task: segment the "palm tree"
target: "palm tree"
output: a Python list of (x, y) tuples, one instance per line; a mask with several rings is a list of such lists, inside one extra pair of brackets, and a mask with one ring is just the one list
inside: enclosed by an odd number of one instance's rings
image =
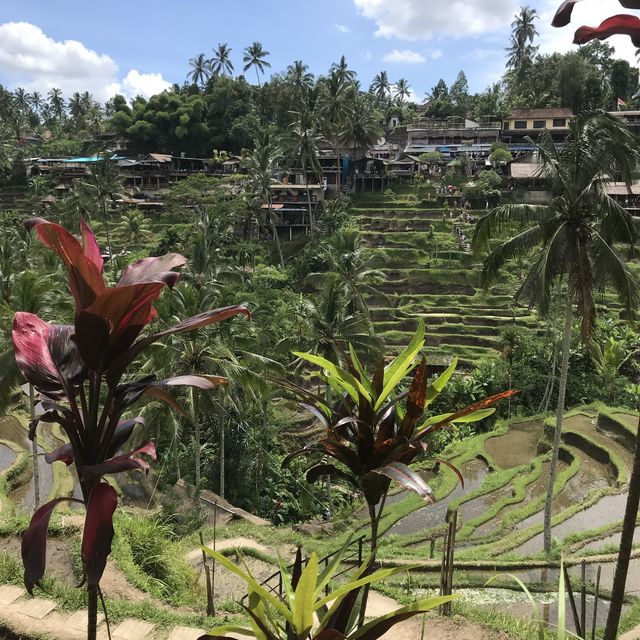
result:
[(245, 72), (253, 66), (255, 69), (259, 88), (261, 87), (259, 74), (265, 74), (265, 69), (271, 67), (270, 63), (265, 58), (269, 55), (269, 52), (264, 50), (262, 44), (256, 40), (250, 46), (243, 50), (243, 60), (244, 64), (243, 71)]
[(313, 85), (314, 80), (314, 76), (308, 71), (309, 67), (300, 60), (295, 60), (293, 64), (288, 66), (287, 70), (286, 79), (292, 86), (294, 90), (294, 94), (296, 101), (301, 100)]
[(148, 218), (138, 209), (134, 209), (124, 213), (120, 218), (114, 229), (114, 237), (122, 246), (134, 249), (144, 246), (148, 243), (152, 236), (151, 224)]
[(330, 68), (330, 74), (335, 73), (343, 84), (348, 84), (355, 82), (356, 75), (355, 71), (349, 69), (344, 55), (342, 55), (338, 63), (333, 63)]
[(402, 78), (396, 82), (395, 87), (395, 94), (401, 105), (406, 97), (407, 99), (411, 94), (411, 88), (407, 80)]
[(309, 221), (310, 235), (314, 235), (314, 224), (309, 185), (309, 173), (319, 180), (322, 170), (318, 157), (320, 144), (323, 139), (318, 129), (318, 122), (315, 107), (317, 101), (318, 91), (311, 91), (303, 111), (293, 112), (297, 119), (289, 126), (289, 141), (292, 154), (297, 160), (302, 170), (306, 189)]
[(94, 202), (99, 203), (102, 220), (104, 227), (109, 257), (114, 270), (115, 271), (116, 266), (112, 249), (110, 235), (108, 220), (108, 211), (107, 202), (111, 200), (112, 204), (116, 200), (116, 196), (122, 187), (122, 180), (116, 164), (112, 161), (108, 155), (103, 155), (100, 160), (93, 164), (91, 174), (84, 179), (76, 181), (85, 194), (90, 196)]
[(259, 204), (266, 202), (268, 206), (267, 213), (267, 219), (273, 235), (282, 269), (284, 269), (284, 261), (273, 211), (270, 188), (275, 178), (284, 157), (280, 139), (266, 130), (256, 139), (254, 149), (245, 160), (251, 182), (251, 190), (259, 199)]
[(42, 95), (39, 92), (35, 91), (28, 96), (29, 104), (31, 108), (36, 115), (39, 115), (43, 106), (44, 102)]
[(354, 158), (356, 157), (358, 150), (365, 150), (374, 144), (379, 138), (382, 131), (379, 122), (379, 115), (363, 95), (355, 94), (351, 98), (350, 102), (347, 107), (346, 116), (340, 136), (342, 142), (352, 147)]
[(232, 50), (227, 43), (219, 43), (217, 49), (215, 49), (213, 57), (208, 61), (211, 70), (214, 75), (231, 75), (234, 69), (233, 63), (231, 62), (230, 55)]
[(507, 67), (513, 71), (517, 79), (521, 79), (524, 72), (538, 49), (532, 44), (538, 33), (535, 27), (535, 21), (537, 18), (537, 11), (530, 7), (524, 5), (516, 16), (511, 24), (512, 30), (510, 45), (507, 51), (508, 54)]
[(387, 72), (383, 70), (374, 76), (373, 80), (370, 87), (370, 91), (374, 93), (380, 103), (383, 103), (386, 97), (391, 91), (391, 85), (388, 78)]
[(541, 176), (547, 180), (552, 198), (549, 204), (539, 205), (511, 204), (498, 207), (479, 220), (474, 233), (473, 244), (475, 252), (489, 250), (493, 231), (520, 225), (521, 230), (508, 240), (499, 243), (485, 260), (482, 276), (485, 286), (489, 286), (507, 261), (518, 256), (527, 256), (538, 246), (533, 263), (515, 297), (524, 298), (546, 315), (550, 307), (552, 286), (565, 276), (567, 285), (561, 364), (556, 421), (544, 518), (544, 548), (547, 555), (551, 549), (551, 510), (564, 412), (574, 305), (581, 318), (581, 338), (587, 343), (594, 330), (596, 311), (593, 295), (594, 289), (611, 285), (627, 311), (632, 314), (640, 301), (640, 285), (613, 244), (622, 242), (632, 244), (636, 239), (635, 225), (639, 222), (605, 192), (606, 182), (620, 174), (629, 185), (640, 157), (637, 140), (617, 118), (603, 113), (584, 113), (573, 120), (563, 150), (556, 149), (550, 134), (544, 132), (536, 148), (542, 161)]
[(191, 69), (187, 77), (194, 84), (203, 86), (207, 82), (211, 75), (210, 61), (206, 57), (204, 53), (199, 53), (197, 56), (189, 60), (189, 65)]
[(383, 272), (374, 268), (371, 253), (363, 243), (360, 232), (355, 229), (347, 229), (328, 238), (324, 246), (324, 254), (329, 265), (329, 272), (321, 274), (312, 274), (312, 276), (320, 276), (323, 280), (328, 276), (332, 278), (337, 275), (337, 283), (340, 289), (340, 293), (346, 302), (347, 312), (352, 314), (361, 313), (365, 318), (369, 319), (369, 308), (364, 298), (365, 293), (373, 294), (378, 291), (370, 284), (373, 279), (384, 276)]
[(62, 92), (59, 88), (54, 87), (49, 91), (47, 95), (52, 113), (57, 120), (62, 120), (64, 115), (64, 110), (65, 104)]
[(18, 87), (14, 92), (14, 96), (15, 102), (20, 110), (23, 112), (28, 112), (30, 109), (30, 96), (22, 87)]

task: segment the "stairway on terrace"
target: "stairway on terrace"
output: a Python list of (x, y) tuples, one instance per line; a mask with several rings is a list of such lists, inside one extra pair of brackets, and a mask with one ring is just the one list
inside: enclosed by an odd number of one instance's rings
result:
[[(395, 204), (380, 197), (379, 201), (355, 206), (363, 238), (374, 259), (374, 264), (385, 276), (374, 286), (376, 293), (369, 295), (367, 300), (377, 333), (383, 338), (389, 353), (399, 352), (409, 341), (421, 316), (425, 322), (431, 365), (444, 366), (457, 354), (461, 368), (472, 369), (481, 358), (497, 349), (503, 327), (513, 324), (543, 330), (538, 326), (536, 315), (526, 307), (514, 304), (513, 295), (517, 285), (517, 278), (506, 269), (501, 284), (485, 292), (480, 286), (481, 260), (472, 255), (467, 245), (473, 232), (473, 223), (442, 209), (423, 209)], [(472, 220), (485, 212), (467, 211)]]

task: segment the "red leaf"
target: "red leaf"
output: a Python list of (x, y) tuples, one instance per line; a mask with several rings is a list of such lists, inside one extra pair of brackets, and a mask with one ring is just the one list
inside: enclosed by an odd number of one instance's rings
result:
[(103, 273), (103, 260), (101, 252), (95, 236), (83, 218), (81, 220), (80, 225), (82, 238), (83, 252), (86, 257), (95, 265), (99, 273)]
[[(44, 245), (56, 251), (66, 266), (69, 277), (69, 284), (78, 311), (90, 305), (100, 293), (104, 291), (106, 287), (100, 271), (93, 259), (87, 256), (77, 239), (65, 229), (59, 225), (44, 221), (36, 220), (32, 225)], [(87, 252), (93, 253), (93, 249), (87, 246)]]
[(403, 463), (398, 462), (394, 462), (371, 471), (374, 473), (385, 476), (398, 483), (405, 488), (416, 493), (426, 501), (430, 503), (435, 503), (435, 497), (431, 489), (420, 476)]
[(611, 17), (603, 21), (597, 28), (585, 26), (581, 27), (575, 32), (573, 44), (584, 44), (594, 39), (604, 40), (613, 35), (619, 34), (631, 36), (630, 37), (635, 47), (640, 47), (640, 19), (634, 16), (623, 14), (619, 14)]
[(67, 443), (50, 452), (45, 453), (45, 460), (49, 465), (56, 461), (60, 461), (64, 462), (68, 467), (74, 462), (72, 445), (69, 443)]
[(111, 441), (111, 443), (107, 451), (107, 456), (109, 457), (114, 455), (127, 441), (133, 432), (133, 430), (137, 424), (144, 424), (144, 418), (137, 416), (137, 417), (119, 422), (114, 431)]
[(500, 401), (518, 393), (520, 393), (516, 390), (510, 390), (489, 397), (466, 407), (456, 412), (445, 419), (430, 426), (421, 433), (420, 439), (424, 438), (426, 435), (455, 421), (459, 418), (486, 408)]
[(82, 471), (86, 474), (100, 477), (106, 474), (118, 473), (123, 471), (140, 469), (146, 471), (149, 467), (148, 462), (142, 458), (134, 457), (143, 454), (148, 455), (151, 459), (156, 460), (156, 452), (155, 445), (151, 442), (146, 442), (137, 449), (122, 455), (114, 457), (97, 464), (84, 466)]
[(63, 379), (71, 386), (84, 377), (84, 366), (73, 337), (73, 327), (48, 324), (32, 313), (19, 312), (14, 315), (12, 337), (17, 365), (25, 379), (40, 391), (50, 396), (63, 393)]
[(21, 544), (21, 553), (24, 570), (24, 583), (28, 592), (32, 595), (34, 585), (38, 584), (44, 575), (46, 563), (46, 549), (48, 525), (54, 508), (62, 501), (82, 502), (72, 498), (58, 498), (47, 503), (38, 509), (32, 517), (29, 526), (22, 535)]
[(572, 12), (575, 4), (581, 0), (565, 0), (556, 12), (552, 21), (552, 27), (563, 27), (569, 24), (571, 19)]
[(190, 386), (205, 390), (211, 390), (222, 384), (227, 384), (228, 380), (224, 377), (198, 374), (199, 375), (184, 375), (155, 381), (150, 385), (155, 387), (168, 386)]
[(459, 469), (451, 463), (446, 460), (438, 458), (433, 458), (432, 460), (439, 463), (443, 464), (452, 470), (457, 476), (462, 488), (464, 488), (464, 479)]
[(171, 253), (160, 257), (153, 257), (142, 259), (130, 265), (125, 269), (119, 282), (118, 287), (135, 284), (159, 282), (166, 284), (171, 287), (178, 281), (179, 274), (171, 269), (186, 265), (187, 260), (182, 255)]
[(171, 394), (161, 389), (153, 387), (148, 387), (142, 394), (148, 397), (164, 402), (181, 415), (185, 417), (189, 417), (189, 413), (182, 408)]
[(111, 551), (111, 545), (114, 533), (112, 518), (117, 505), (117, 493), (108, 483), (100, 483), (93, 488), (89, 498), (82, 542), (82, 557), (89, 587), (98, 587), (106, 565), (107, 558)]

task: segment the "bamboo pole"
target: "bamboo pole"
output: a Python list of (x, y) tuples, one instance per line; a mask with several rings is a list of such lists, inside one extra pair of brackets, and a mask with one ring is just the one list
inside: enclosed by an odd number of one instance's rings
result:
[(581, 564), (581, 624), (582, 636), (584, 640), (586, 640), (587, 631), (586, 622), (586, 609), (587, 605), (586, 600), (586, 562), (584, 559)]
[(599, 564), (597, 571), (594, 607), (593, 612), (592, 627), (591, 640), (596, 640), (597, 615), (598, 607), (600, 592), (600, 588), (601, 572), (602, 568)]
[(569, 597), (570, 604), (573, 616), (576, 633), (579, 637), (584, 637), (581, 630), (580, 619), (578, 613), (573, 591), (572, 588), (569, 574), (566, 565), (564, 571), (566, 586)]
[[(204, 571), (206, 584), (207, 602), (207, 616), (213, 616), (212, 594), (212, 590), (211, 577), (209, 571), (209, 567), (207, 563), (207, 557), (205, 552), (203, 548), (202, 553), (203, 567)], [(202, 532), (199, 532), (199, 537), (201, 546), (204, 546), (204, 541), (203, 537)]]

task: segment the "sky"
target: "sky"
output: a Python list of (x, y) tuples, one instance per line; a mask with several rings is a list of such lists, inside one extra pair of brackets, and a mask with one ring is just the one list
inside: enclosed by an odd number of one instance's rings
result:
[[(189, 59), (201, 52), (209, 57), (219, 42), (229, 43), (236, 74), (242, 71), (242, 49), (258, 40), (270, 54), (271, 72), (283, 72), (296, 58), (304, 61), (315, 75), (322, 74), (344, 54), (366, 89), (377, 72), (384, 69), (392, 82), (402, 77), (410, 82), (414, 99), (421, 102), (441, 77), (450, 85), (461, 69), (466, 73), (471, 91), (481, 91), (503, 74), (511, 20), (522, 3), (518, 0), (322, 0), (184, 0), (170, 3), (147, 0), (95, 2), (71, 0), (44, 1), (0, 0), (0, 85), (45, 93), (56, 85), (68, 96), (75, 91), (90, 91), (101, 102), (120, 92), (130, 99), (139, 94), (147, 97), (187, 78)], [(606, 16), (624, 11), (615, 0), (584, 0), (576, 5), (572, 26), (554, 30), (549, 23), (561, 0), (528, 0), (541, 16), (537, 23), (541, 52), (570, 51), (573, 29), (583, 24), (597, 26)], [(615, 36), (607, 41), (615, 47), (617, 55), (636, 65), (635, 48), (625, 36)], [(257, 82), (252, 69), (246, 79)]]

